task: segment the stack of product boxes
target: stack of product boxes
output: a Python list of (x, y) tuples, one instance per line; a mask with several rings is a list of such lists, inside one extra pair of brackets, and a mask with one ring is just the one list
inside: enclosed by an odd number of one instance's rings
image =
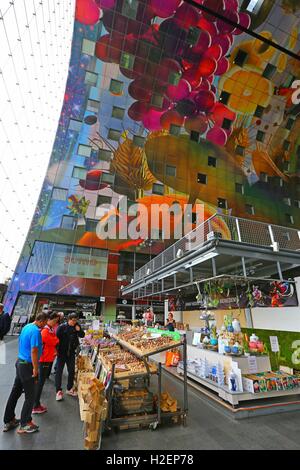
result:
[(261, 393), (273, 391), (277, 391), (292, 390), (300, 386), (300, 378), (294, 375), (287, 374), (283, 372), (279, 371), (277, 372), (270, 372), (258, 373), (254, 375), (247, 375), (243, 376), (243, 390), (252, 393)]

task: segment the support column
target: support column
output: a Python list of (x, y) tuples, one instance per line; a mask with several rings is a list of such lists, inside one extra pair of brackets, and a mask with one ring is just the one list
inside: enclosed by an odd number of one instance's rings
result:
[(253, 328), (253, 324), (252, 313), (250, 308), (246, 308), (245, 311), (246, 322), (247, 328)]
[(135, 320), (136, 318), (136, 307), (135, 302), (133, 299), (132, 312), (132, 320)]

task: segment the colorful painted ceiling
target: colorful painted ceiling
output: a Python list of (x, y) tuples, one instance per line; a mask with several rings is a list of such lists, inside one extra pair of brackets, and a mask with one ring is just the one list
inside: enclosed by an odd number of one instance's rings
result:
[[(117, 276), (120, 272), (116, 259), (107, 261), (112, 254), (125, 252), (149, 253), (149, 243), (144, 239), (98, 240), (95, 227), (102, 217), (110, 217), (110, 212), (103, 209), (103, 204), (117, 205), (123, 197), (148, 206), (159, 201), (170, 205), (201, 202), (205, 203), (205, 217), (219, 212), (286, 226), (300, 227), (300, 145), (299, 94), (300, 82), (299, 41), (300, 3), (296, 0), (77, 0), (71, 58), (65, 96), (49, 166), (29, 235), (11, 289), (11, 305), (18, 291), (40, 291), (83, 294), (97, 290), (103, 295), (116, 296), (118, 289)], [(160, 252), (168, 241), (162, 240), (152, 245), (152, 254)], [(102, 266), (93, 271), (90, 262), (101, 259)], [(96, 271), (102, 275), (95, 288)], [(44, 259), (44, 264), (37, 265), (36, 258)], [(75, 291), (65, 287), (69, 282)], [(92, 278), (94, 287), (87, 287)]]

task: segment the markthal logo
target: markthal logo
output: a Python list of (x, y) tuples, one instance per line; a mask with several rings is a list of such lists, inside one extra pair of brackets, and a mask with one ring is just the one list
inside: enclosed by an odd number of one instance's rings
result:
[[(151, 204), (150, 207), (140, 203), (132, 204), (128, 207), (128, 198), (122, 198), (117, 207), (109, 204), (104, 204), (100, 207), (100, 211), (106, 212), (97, 225), (96, 230), (97, 237), (102, 240), (127, 239), (136, 240), (149, 238), (148, 237), (150, 227), (151, 239), (156, 240), (180, 239), (192, 232), (194, 226), (199, 226), (204, 220), (204, 204), (185, 204), (181, 206), (179, 203), (174, 202), (171, 206), (167, 204)], [(190, 243), (199, 244), (203, 237), (200, 230), (196, 230), (190, 240)]]
[(300, 80), (295, 80), (292, 85), (292, 89), (294, 89), (295, 90), (292, 95), (292, 103), (295, 105), (299, 105), (300, 103)]

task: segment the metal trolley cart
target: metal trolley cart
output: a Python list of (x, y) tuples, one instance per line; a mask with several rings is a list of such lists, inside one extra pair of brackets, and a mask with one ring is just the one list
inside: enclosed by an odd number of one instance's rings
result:
[[(117, 343), (124, 349), (132, 353), (145, 364), (145, 372), (134, 374), (130, 374), (126, 375), (126, 373), (116, 374), (115, 369), (115, 363), (110, 371), (106, 370), (111, 373), (107, 388), (107, 393), (108, 411), (106, 423), (106, 427), (109, 429), (127, 425), (132, 427), (145, 426), (149, 426), (150, 429), (154, 430), (166, 419), (181, 418), (183, 425), (186, 425), (188, 408), (187, 377), (187, 350), (186, 335), (183, 336), (181, 341), (171, 345), (144, 354), (130, 344), (118, 338), (118, 336), (112, 335)], [(157, 375), (157, 408), (156, 412), (134, 416), (113, 417), (113, 401), (117, 382), (121, 380), (143, 378), (150, 384), (150, 379), (152, 375)], [(173, 412), (161, 412), (162, 376), (163, 370), (161, 362), (158, 362), (158, 366), (154, 369), (149, 362), (149, 358), (152, 356), (176, 348), (183, 347), (183, 363), (184, 367), (183, 374), (184, 377), (183, 408)], [(107, 367), (103, 363), (102, 367)]]

